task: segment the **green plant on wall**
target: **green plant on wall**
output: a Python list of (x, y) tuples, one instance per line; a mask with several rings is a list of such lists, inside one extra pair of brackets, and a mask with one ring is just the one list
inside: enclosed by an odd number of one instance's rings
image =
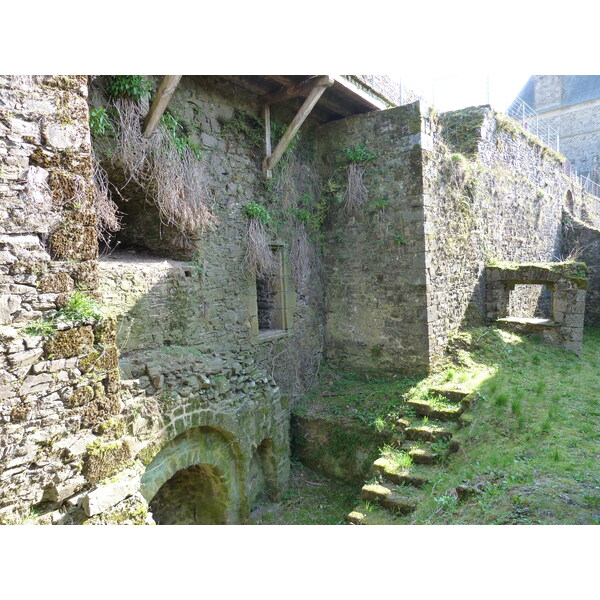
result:
[(369, 152), (363, 144), (359, 144), (352, 147), (345, 148), (344, 152), (348, 159), (350, 163), (354, 163), (356, 164), (361, 163), (375, 159), (378, 156), (374, 153)]
[(39, 319), (35, 321), (23, 329), (24, 333), (28, 335), (37, 336), (50, 337), (56, 333), (57, 329), (57, 324), (61, 322), (70, 322), (94, 320), (98, 320), (104, 318), (102, 312), (96, 300), (82, 292), (74, 292), (67, 305), (50, 316)]
[(137, 101), (139, 101), (150, 93), (153, 88), (152, 82), (140, 75), (114, 75), (108, 77), (106, 85), (106, 91), (109, 97), (114, 99), (121, 98), (128, 98)]
[(103, 108), (94, 108), (90, 109), (89, 122), (91, 134), (96, 137), (100, 137), (106, 134), (113, 129), (113, 127), (107, 110)]
[(162, 126), (168, 133), (179, 155), (183, 156), (187, 148), (194, 154), (197, 159), (202, 159), (202, 152), (200, 146), (189, 137), (185, 123), (177, 118), (168, 109), (161, 117), (160, 122)]
[(246, 217), (249, 218), (255, 219), (264, 225), (266, 225), (272, 222), (272, 218), (268, 210), (262, 205), (256, 202), (251, 202), (246, 203), (243, 209), (243, 212)]

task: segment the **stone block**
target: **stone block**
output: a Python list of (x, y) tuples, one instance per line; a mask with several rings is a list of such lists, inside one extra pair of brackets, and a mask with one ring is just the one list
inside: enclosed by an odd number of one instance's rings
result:
[(129, 469), (121, 473), (111, 482), (105, 485), (101, 485), (90, 492), (83, 498), (82, 503), (83, 508), (87, 516), (89, 517), (99, 514), (117, 504), (138, 491), (140, 486), (140, 476), (135, 470)]

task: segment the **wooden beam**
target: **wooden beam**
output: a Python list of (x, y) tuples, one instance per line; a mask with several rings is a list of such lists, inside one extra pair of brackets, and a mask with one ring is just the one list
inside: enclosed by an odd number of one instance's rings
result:
[(305, 95), (311, 91), (314, 87), (322, 85), (330, 86), (333, 82), (329, 76), (320, 76), (316, 77), (312, 77), (296, 85), (288, 87), (284, 87), (274, 92), (265, 95), (260, 98), (260, 103), (270, 105), (297, 97)]
[[(263, 108), (263, 116), (265, 128), (265, 145), (266, 157), (269, 157), (271, 154), (271, 134), (270, 111), (270, 105), (264, 103)], [(270, 179), (272, 175), (272, 171), (268, 170), (265, 174), (266, 178)]]
[(327, 80), (313, 87), (309, 94), (296, 115), (288, 127), (271, 155), (266, 157), (263, 163), (263, 173), (268, 179), (268, 174), (276, 165), (287, 148), (289, 144), (300, 127), (322, 95), (333, 83), (332, 79), (327, 76)]
[(272, 89), (272, 85), (265, 87), (257, 84), (249, 80), (243, 76), (227, 75), (219, 75), (219, 77), (237, 85), (259, 96), (261, 96), (268, 92), (269, 89)]
[(153, 132), (165, 110), (182, 76), (180, 75), (165, 75), (160, 85), (144, 122), (142, 131), (147, 137)]
[(373, 110), (383, 110), (388, 108), (387, 104), (371, 96), (362, 90), (357, 86), (348, 80), (340, 76), (332, 76), (335, 82), (335, 86), (345, 90), (351, 94), (364, 106)]

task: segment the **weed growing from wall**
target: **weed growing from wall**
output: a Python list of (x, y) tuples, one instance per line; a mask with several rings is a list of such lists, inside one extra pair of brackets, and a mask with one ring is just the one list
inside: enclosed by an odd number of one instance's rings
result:
[(364, 163), (376, 159), (376, 154), (368, 152), (363, 144), (352, 147), (343, 149), (349, 163), (346, 170), (347, 180), (344, 196), (344, 205), (343, 210), (348, 215), (353, 214), (359, 209), (363, 208), (367, 201), (368, 197), (367, 190), (363, 180), (366, 170)]
[[(107, 113), (113, 115), (114, 149), (110, 157), (98, 149), (115, 166), (123, 169), (127, 178), (146, 190), (147, 198), (157, 206), (163, 225), (176, 227), (180, 231), (181, 247), (190, 247), (199, 232), (214, 223), (215, 219), (210, 209), (211, 195), (207, 186), (203, 163), (199, 161), (200, 149), (189, 137), (183, 124), (171, 113), (165, 113), (155, 131), (148, 137), (142, 133), (141, 124), (144, 116), (139, 101), (149, 90), (147, 85), (137, 80), (126, 82), (113, 77), (107, 83), (108, 95), (113, 99)], [(108, 178), (99, 172), (96, 187), (104, 192), (108, 191)], [(102, 222), (114, 231), (114, 219), (100, 217)]]
[(81, 292), (74, 292), (67, 305), (50, 316), (35, 321), (23, 329), (25, 334), (35, 336), (52, 337), (57, 331), (57, 324), (64, 322), (75, 322), (95, 320), (101, 320), (104, 316), (99, 305), (95, 299)]
[(244, 206), (243, 213), (248, 220), (245, 262), (246, 268), (258, 278), (263, 278), (273, 275), (276, 269), (277, 263), (274, 254), (270, 246), (267, 230), (268, 225), (272, 222), (272, 217), (265, 207), (255, 202), (249, 202)]

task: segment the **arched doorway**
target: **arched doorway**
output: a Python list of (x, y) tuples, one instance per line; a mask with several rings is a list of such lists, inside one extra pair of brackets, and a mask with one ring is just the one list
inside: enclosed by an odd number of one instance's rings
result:
[(208, 464), (198, 464), (178, 470), (168, 481), (163, 484), (150, 503), (150, 508), (155, 522), (160, 525), (227, 524), (228, 492), (225, 480), (216, 467)]
[(155, 521), (159, 524), (231, 524), (245, 522), (248, 514), (248, 502), (243, 481), (243, 470), (240, 452), (237, 444), (228, 432), (212, 427), (198, 427), (185, 431), (167, 443), (147, 466), (141, 481), (141, 493), (150, 505)]

